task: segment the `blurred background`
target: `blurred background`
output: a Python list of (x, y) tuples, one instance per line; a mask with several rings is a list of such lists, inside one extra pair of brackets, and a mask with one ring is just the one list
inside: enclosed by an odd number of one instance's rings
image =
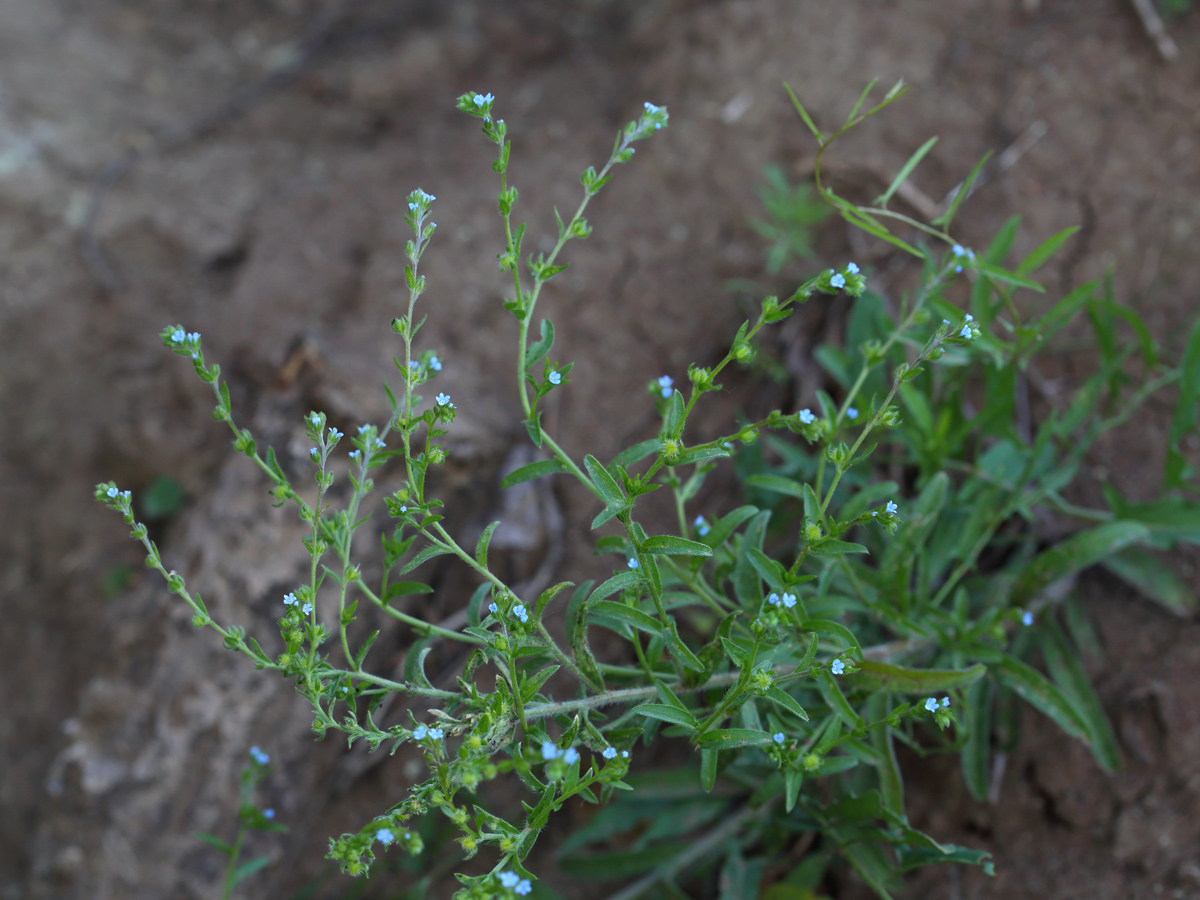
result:
[[(403, 293), (404, 196), (418, 186), (436, 195), (437, 236), (425, 259), (429, 324), (420, 337), (446, 364), (438, 382), (460, 409), (439, 488), (464, 536), (496, 517), (507, 522), (493, 544), (513, 578), (527, 584), (595, 576), (587, 498), (560, 485), (502, 497), (499, 477), (529, 457), (509, 376), (514, 333), (494, 259), (503, 247), (491, 147), (453, 103), (464, 90), (493, 91), (513, 141), (512, 179), (534, 251), (554, 237), (553, 207), (575, 209), (579, 171), (606, 158), (614, 132), (649, 100), (670, 108), (671, 126), (639, 151), (588, 211), (595, 235), (568, 248), (570, 267), (546, 292), (562, 359), (577, 365), (548, 418), (569, 451), (607, 456), (654, 429), (646, 381), (723, 355), (747, 298), (848, 258), (871, 270), (874, 289), (899, 293), (912, 273), (902, 261), (785, 194), (810, 176), (814, 145), (781, 89), (786, 79), (820, 123), (840, 121), (870, 78), (913, 85), (912, 93), (832, 150), (829, 170), (845, 194), (873, 197), (928, 136), (941, 136), (901, 199), (918, 216), (943, 198), (987, 150), (1001, 155), (957, 220), (964, 245), (982, 245), (1010, 215), (1023, 216), (1018, 257), (1069, 224), (1083, 227), (1044, 277), (1050, 302), (1071, 286), (1112, 272), (1117, 299), (1138, 309), (1168, 353), (1179, 354), (1200, 298), (1200, 16), (1177, 1), (1158, 33), (1127, 0), (298, 0), (6, 0), (0, 4), (0, 467), (0, 681), (8, 698), (0, 727), (0, 898), (195, 898), (218, 896), (224, 861), (193, 834), (232, 829), (238, 772), (252, 743), (271, 753), (276, 767), (259, 792), (290, 830), (253, 844), (272, 861), (238, 895), (262, 897), (397, 897), (427, 876), (428, 896), (449, 896), (454, 855), (381, 866), (370, 883), (354, 885), (323, 860), (326, 836), (357, 827), (402, 795), (415, 773), (405, 754), (379, 760), (311, 736), (307, 710), (291, 689), (195, 633), (116, 518), (91, 500), (94, 483), (112, 478), (133, 491), (169, 566), (185, 574), (217, 618), (271, 636), (281, 597), (305, 565), (298, 522), (269, 504), (263, 481), (209, 416), (211, 396), (155, 336), (170, 322), (198, 331), (230, 381), (236, 414), (297, 473), (307, 451), (300, 417), (315, 407), (341, 428), (387, 418), (381, 384), (401, 343), (387, 327)], [(1125, 751), (1126, 768), (1108, 777), (1049, 724), (1033, 719), (994, 780), (992, 804), (970, 802), (952, 765), (906, 758), (914, 822), (938, 838), (993, 851), (998, 877), (948, 867), (920, 876), (913, 897), (1200, 897), (1200, 629), (1095, 576), (1081, 581), (1103, 645), (1092, 672)], [(706, 414), (712, 422), (810, 397), (817, 380), (809, 351), (836, 325), (837, 305), (790, 320), (767, 347), (770, 364), (738, 374)], [(1164, 398), (1089, 459), (1096, 484), (1111, 480), (1134, 499), (1154, 495), (1170, 408)], [(541, 896), (608, 897), (621, 883), (573, 879), (540, 847)], [(437, 620), (461, 608), (472, 586), (449, 565), (430, 575), (437, 590), (410, 607)], [(1066, 338), (1043, 372), (1045, 392), (1068, 391), (1093, 361)], [(811, 230), (811, 248), (780, 247), (761, 194)], [(374, 650), (380, 668), (397, 665), (411, 636), (391, 630)], [(864, 896), (849, 873), (832, 872), (822, 890), (840, 898)], [(717, 512), (737, 495), (728, 477), (702, 497)], [(1180, 574), (1195, 585), (1194, 560), (1179, 557)]]

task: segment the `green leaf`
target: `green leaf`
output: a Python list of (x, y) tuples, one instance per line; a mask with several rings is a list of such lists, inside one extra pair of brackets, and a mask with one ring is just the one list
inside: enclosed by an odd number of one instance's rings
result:
[(642, 581), (642, 576), (636, 571), (629, 571), (619, 573), (602, 582), (588, 598), (586, 603), (590, 606), (618, 592), (637, 585)]
[(562, 582), (548, 588), (541, 593), (535, 605), (536, 616), (540, 617), (542, 613), (551, 600), (559, 593), (566, 588), (574, 586), (574, 582)]
[(801, 626), (803, 630), (812, 631), (820, 633), (837, 635), (851, 648), (861, 656), (861, 647), (853, 632), (840, 622), (827, 619), (812, 619), (804, 622)]
[(748, 609), (758, 604), (761, 600), (761, 586), (759, 576), (750, 559), (749, 551), (752, 547), (761, 551), (767, 525), (772, 513), (768, 509), (756, 514), (744, 530), (733, 575), (734, 587), (737, 598), (744, 609)]
[(433, 544), (424, 548), (417, 553), (400, 569), (398, 574), (402, 575), (406, 574), (416, 568), (424, 562), (439, 555), (444, 555), (452, 552), (449, 548), (439, 545)]
[(777, 685), (772, 685), (767, 691), (765, 695), (767, 698), (782, 706), (804, 721), (809, 721), (809, 716), (797, 700)]
[(1158, 603), (1176, 616), (1189, 617), (1196, 607), (1196, 597), (1194, 592), (1186, 586), (1170, 568), (1167, 563), (1148, 551), (1137, 547), (1130, 547), (1102, 560), (1100, 565), (1150, 599)]
[(1070, 735), (1085, 742), (1089, 741), (1087, 725), (1060, 689), (1038, 671), (1004, 653), (994, 670), (1002, 682), (1030, 704), (1050, 718)]
[(661, 450), (662, 444), (661, 440), (655, 438), (640, 442), (630, 447), (614, 458), (614, 464), (625, 467), (637, 462), (646, 457), (656, 453)]
[(824, 142), (824, 135), (817, 127), (788, 84), (785, 81), (784, 86), (793, 104), (801, 118), (819, 142)]
[(424, 594), (433, 593), (433, 588), (426, 584), (418, 582), (404, 581), (389, 585), (384, 601), (389, 601), (395, 597), (416, 594)]
[(750, 475), (745, 481), (748, 486), (786, 495), (803, 500), (805, 485), (797, 481), (779, 476), (766, 474)]
[(1080, 230), (1080, 226), (1071, 226), (1057, 233), (1045, 241), (1025, 258), (1019, 265), (1015, 271), (1018, 276), (1030, 274), (1040, 268), (1056, 253), (1063, 243)]
[(864, 881), (883, 900), (893, 900), (887, 889), (888, 882), (893, 878), (892, 868), (878, 843), (859, 843), (839, 845), (839, 849)]
[(564, 873), (579, 881), (616, 879), (627, 878), (653, 869), (690, 847), (690, 842), (658, 843), (647, 848), (609, 853), (565, 856), (558, 862)]
[(1044, 293), (1044, 288), (1037, 283), (1001, 268), (982, 261), (977, 261), (974, 266), (980, 274), (992, 281), (1032, 290), (1040, 293)]
[(1109, 721), (1078, 656), (1068, 643), (1057, 623), (1052, 622), (1042, 633), (1042, 652), (1052, 677), (1073, 705), (1086, 727), (1093, 754), (1100, 765), (1109, 772), (1117, 770), (1121, 764), (1120, 752)]
[(622, 506), (625, 502), (625, 498), (618, 483), (607, 469), (593, 456), (589, 454), (584, 459), (585, 466), (595, 486), (603, 498), (610, 506)]
[(966, 713), (969, 733), (961, 755), (964, 780), (973, 798), (978, 802), (986, 802), (991, 774), (990, 751), (992, 728), (991, 706), (994, 692), (991, 679), (980, 679), (973, 684), (968, 692)]
[(496, 528), (500, 525), (500, 521), (498, 520), (489, 524), (482, 533), (477, 543), (475, 554), (475, 558), (481, 567), (487, 569), (487, 553), (490, 540)]
[(1177, 541), (1200, 545), (1200, 503), (1179, 497), (1169, 497), (1148, 504), (1124, 504), (1119, 497), (1113, 496), (1114, 511), (1118, 518), (1142, 523), (1149, 529), (1152, 539), (1149, 543), (1164, 550)]
[(658, 535), (647, 538), (641, 545), (641, 550), (646, 553), (664, 555), (711, 557), (714, 550), (706, 544), (671, 535)]
[(558, 459), (550, 459), (535, 462), (521, 467), (508, 474), (501, 482), (501, 487), (506, 488), (538, 478), (542, 476), (569, 471), (568, 467)]
[(834, 677), (829, 671), (823, 671), (818, 680), (818, 686), (827, 703), (838, 715), (851, 731), (862, 724), (862, 719), (848, 701)]
[(688, 711), (672, 706), (661, 704), (646, 703), (633, 708), (630, 713), (683, 726), (693, 730), (697, 727), (697, 722), (694, 716)]
[(1200, 320), (1193, 328), (1180, 367), (1180, 384), (1177, 401), (1168, 436), (1168, 450), (1164, 473), (1164, 488), (1182, 487), (1186, 478), (1191, 476), (1179, 445), (1186, 435), (1195, 431), (1197, 427), (1198, 408), (1200, 404)]
[(919, 669), (900, 666), (865, 658), (857, 664), (859, 671), (846, 676), (851, 679), (853, 684), (868, 691), (884, 690), (895, 693), (925, 695), (947, 691), (973, 684), (986, 674), (988, 668), (981, 663), (965, 669)]
[(550, 319), (543, 319), (540, 328), (540, 340), (527, 348), (525, 358), (525, 368), (527, 369), (534, 365), (548, 354), (553, 345), (555, 337), (554, 327)]
[(885, 208), (896, 191), (936, 143), (939, 137), (935, 136), (929, 139), (914, 153), (900, 170), (884, 194), (874, 200), (873, 205), (880, 206)]
[(712, 749), (701, 749), (701, 786), (707, 792), (712, 791), (715, 785), (718, 769), (719, 751)]
[(269, 861), (268, 857), (264, 856), (260, 856), (250, 860), (238, 866), (233, 873), (232, 884), (236, 886), (251, 876), (265, 867)]
[(731, 749), (764, 745), (773, 741), (772, 735), (766, 732), (749, 729), (730, 728), (712, 730), (700, 735), (696, 738), (702, 749), (715, 750)]
[(614, 619), (656, 636), (660, 636), (662, 632), (662, 625), (658, 620), (640, 610), (623, 604), (605, 600), (588, 604), (588, 614)]
[(1011, 602), (1018, 606), (1024, 606), (1048, 586), (1059, 579), (1071, 575), (1116, 553), (1131, 544), (1146, 541), (1150, 536), (1144, 525), (1134, 522), (1118, 521), (1106, 523), (1095, 528), (1075, 534), (1035, 558), (1020, 575), (1012, 591)]
[(832, 539), (825, 539), (813, 545), (811, 551), (816, 556), (869, 553), (868, 548), (860, 544)]
[(942, 226), (944, 230), (948, 232), (951, 224), (959, 208), (970, 194), (975, 182), (993, 153), (989, 150), (976, 164), (955, 193), (947, 210), (944, 214), (933, 220), (932, 224)]
[(705, 667), (698, 657), (689, 649), (678, 634), (678, 628), (674, 618), (668, 617), (666, 627), (663, 632), (663, 637), (667, 640), (667, 645), (674, 657), (687, 668), (693, 671), (703, 672)]
[(228, 856), (232, 854), (233, 847), (215, 836), (206, 832), (196, 831), (193, 836), (215, 848)]
[(759, 512), (757, 507), (748, 505), (737, 508), (713, 524), (708, 533), (703, 539), (704, 543), (715, 548), (723, 544), (739, 525)]
[(406, 681), (424, 688), (433, 688), (425, 673), (424, 666), (426, 658), (432, 650), (431, 643), (435, 640), (435, 636), (431, 634), (420, 638), (411, 645), (406, 655), (404, 666), (404, 677)]

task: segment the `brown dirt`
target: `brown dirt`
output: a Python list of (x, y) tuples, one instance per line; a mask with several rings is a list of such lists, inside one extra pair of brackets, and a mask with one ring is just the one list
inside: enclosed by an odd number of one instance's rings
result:
[[(240, 416), (292, 466), (302, 463), (301, 413), (321, 407), (342, 427), (385, 415), (378, 392), (397, 344), (386, 328), (402, 288), (403, 196), (418, 184), (437, 195), (438, 236), (427, 258), (429, 324), (421, 338), (447, 361), (440, 383), (462, 410), (441, 492), (459, 505), (453, 527), (467, 535), (497, 513), (525, 523), (508, 535), (513, 572), (526, 579), (548, 552), (560, 577), (592, 577), (586, 498), (561, 487), (524, 512), (498, 497), (498, 470), (523, 439), (508, 378), (512, 321), (501, 308), (490, 148), (451, 104), (461, 90), (493, 90), (514, 135), (514, 177), (536, 250), (551, 232), (550, 207), (574, 208), (578, 171), (606, 151), (613, 131), (647, 99), (670, 106), (672, 127), (640, 151), (591, 210), (596, 236), (570, 250), (571, 266), (546, 297), (575, 379), (550, 416), (570, 451), (609, 453), (651, 426), (644, 381), (720, 353), (739, 317), (723, 280), (761, 275), (761, 249), (744, 221), (757, 211), (751, 187), (768, 161), (800, 171), (813, 148), (779, 88), (787, 79), (824, 123), (843, 115), (869, 77), (914, 85), (900, 107), (854, 134), (836, 154), (848, 168), (893, 170), (931, 133), (942, 138), (913, 182), (940, 199), (985, 149), (1003, 149), (1040, 119), (1048, 134), (974, 197), (961, 218), (964, 243), (982, 243), (1009, 214), (1025, 216), (1018, 252), (1071, 223), (1085, 227), (1049, 280), (1052, 292), (1115, 268), (1118, 297), (1137, 306), (1170, 353), (1178, 353), (1200, 286), (1193, 248), (1200, 222), (1200, 21), (1194, 13), (1173, 26), (1182, 61), (1164, 67), (1125, 0), (799, 3), (778, 0), (381, 3), (15, 0), (0, 10), (0, 406), (8, 431), (0, 457), (0, 499), (9, 521), (0, 536), (0, 661), (11, 709), (0, 721), (0, 897), (212, 897), (217, 863), (190, 835), (230, 822), (237, 768), (248, 744), (270, 746), (280, 768), (265, 790), (294, 832), (261, 845), (279, 863), (248, 892), (279, 897), (320, 872), (324, 835), (356, 824), (404, 789), (404, 761), (368, 773), (333, 740), (313, 745), (298, 698), (193, 633), (115, 520), (90, 500), (91, 485), (111, 477), (136, 491), (164, 472), (186, 487), (186, 508), (155, 536), (218, 616), (270, 634), (278, 598), (299, 567), (296, 523), (263, 502), (261, 482), (208, 419), (208, 397), (153, 336), (168, 321), (199, 329), (229, 376)], [(995, 808), (969, 804), (954, 770), (914, 769), (913, 814), (938, 837), (993, 850), (999, 877), (940, 869), (914, 882), (913, 897), (1200, 897), (1200, 725), (1196, 722), (1197, 631), (1098, 579), (1084, 582), (1107, 652), (1094, 674), (1126, 750), (1127, 768), (1107, 778), (1072, 744), (1030, 714), (1023, 746), (1009, 759)], [(1168, 405), (1154, 402), (1136, 433), (1108, 444), (1092, 463), (1137, 498), (1152, 496), (1156, 474), (1144, 464), (1146, 436), (1162, 434)], [(109, 193), (92, 229), (85, 218), (96, 177), (131, 148), (144, 153)], [(710, 421), (777, 400), (781, 388), (749, 384), (721, 399)], [(462, 605), (462, 576), (439, 568), (434, 615)], [(819, 241), (830, 260), (863, 248), (834, 226)], [(1053, 370), (1068, 382), (1091, 363), (1065, 343)], [(402, 658), (403, 634), (380, 641), (379, 664)], [(291, 79), (262, 80), (296, 58), (306, 60)], [(876, 286), (905, 277), (885, 260)], [(789, 358), (812, 340), (794, 326)], [(793, 394), (814, 389), (801, 364)]]

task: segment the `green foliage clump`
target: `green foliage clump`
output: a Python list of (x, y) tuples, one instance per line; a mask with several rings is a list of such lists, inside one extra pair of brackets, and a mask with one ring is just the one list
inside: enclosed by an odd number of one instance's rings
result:
[[(408, 199), (407, 306), (391, 325), (404, 347), (394, 360), (403, 384), (386, 423), (362, 425), (350, 438), (348, 506), (334, 511), (326, 499), (345, 435), (318, 410), (306, 415), (316, 487), (302, 493), (234, 417), (218, 365), (206, 364), (199, 337), (176, 325), (162, 330), (164, 346), (187, 358), (216, 394), (215, 416), (268, 479), (276, 502), (294, 504), (309, 527), (310, 577), (284, 597), (279, 650), (271, 654), (241, 628), (219, 624), (163, 559), (134, 514), (130, 493), (102, 483), (96, 497), (122, 515), (200, 628), (214, 628), (230, 649), (291, 680), (312, 708), (314, 733), (341, 732), (351, 743), (419, 749), (429, 774), (355, 832), (329, 839), (329, 855), (348, 875), (366, 875), (381, 852), (423, 852), (417, 820), (434, 812), (451, 823), (468, 866), (457, 898), (512, 898), (534, 890), (528, 855), (556, 813), (574, 800), (606, 806), (563, 844), (562, 868), (583, 878), (640, 876), (623, 898), (719, 864), (723, 897), (751, 898), (794, 835), (818, 834), (813, 852), (769, 896), (800, 896), (816, 888), (827, 863), (839, 855), (883, 898), (905, 871), (937, 861), (990, 865), (986, 853), (944, 843), (910, 826), (895, 746), (960, 755), (968, 789), (984, 797), (994, 736), (1012, 734), (1018, 699), (1048, 715), (1109, 769), (1120, 764), (1115, 740), (1075, 650), (1087, 622), (1076, 608), (1059, 625), (1054, 585), (1097, 561), (1167, 603), (1191, 604), (1191, 597), (1146, 555), (1178, 541), (1200, 542), (1200, 509), (1179, 442), (1196, 428), (1200, 327), (1179, 366), (1168, 366), (1138, 318), (1095, 283), (1074, 290), (1037, 315), (1022, 314), (1015, 293), (1042, 290), (1032, 277), (1071, 234), (1061, 232), (1012, 267), (1013, 220), (979, 254), (958, 244), (949, 231), (979, 167), (937, 222), (922, 223), (887, 209), (888, 200), (931, 145), (923, 146), (873, 206), (853, 205), (821, 182), (820, 158), (837, 137), (903, 94), (900, 85), (865, 113), (867, 89), (841, 129), (827, 136), (795, 102), (819, 144), (815, 178), (817, 197), (857, 227), (920, 260), (920, 285), (896, 304), (867, 290), (867, 274), (851, 262), (805, 280), (787, 298), (766, 297), (715, 365), (691, 364), (679, 388), (667, 374), (646, 386), (661, 423), (656, 433), (609, 459), (571, 457), (543, 426), (539, 403), (568, 384), (572, 364), (554, 358), (555, 328), (548, 318), (532, 328), (543, 287), (567, 266), (559, 260), (566, 243), (590, 235), (585, 209), (641, 141), (668, 125), (667, 111), (652, 104), (618, 133), (606, 164), (582, 172), (583, 197), (547, 254), (525, 256), (516, 189), (508, 184), (510, 142), (491, 95), (468, 93), (457, 101), (493, 144), (505, 243), (498, 262), (513, 281), (506, 307), (517, 321), (516, 364), (525, 429), (546, 457), (506, 476), (504, 487), (560, 473), (582, 484), (594, 498), (597, 551), (615, 556), (611, 577), (520, 596), (488, 566), (492, 522), (471, 549), (449, 534), (427, 477), (447, 456), (439, 442), (454, 426), (456, 406), (446, 394), (421, 396), (443, 367), (433, 350), (416, 351), (416, 303), (427, 287), (418, 267), (435, 233), (431, 194), (415, 190)], [(687, 427), (701, 399), (760, 352), (759, 335), (806, 303), (843, 293), (854, 301), (845, 347), (822, 346), (817, 357), (831, 379), (814, 408), (779, 411), (694, 444)], [(1150, 504), (1131, 504), (1109, 490), (1107, 508), (1083, 508), (1068, 498), (1087, 449), (1153, 391), (1180, 386), (1164, 485), (1176, 494)], [(1022, 413), (1021, 394), (1034, 352), (1078, 313), (1087, 312), (1097, 335), (1101, 366), (1070, 402), (1034, 423)], [(478, 579), (461, 631), (440, 627), (394, 607), (391, 599), (431, 588), (402, 578), (436, 556), (453, 556)], [(399, 466), (404, 484), (386, 499), (395, 530), (383, 536), (383, 581), (367, 585), (352, 547), (375, 468)], [(351, 629), (363, 600), (413, 629), (403, 681), (377, 674), (365, 665), (377, 632), (360, 640)], [(718, 515), (696, 515), (695, 499), (707, 474), (731, 459), (755, 501)], [(453, 690), (432, 685), (423, 664), (438, 641), (455, 641), (471, 649)], [(771, 213), (785, 256), (805, 247), (797, 235), (818, 219), (799, 194)], [(662, 737), (689, 749), (690, 766), (646, 771), (635, 764), (638, 751)], [(644, 496), (665, 488), (678, 523), (673, 533), (649, 533), (639, 520)], [(426, 721), (382, 723), (381, 703), (392, 693), (421, 698), (430, 706)], [(523, 813), (489, 807), (479, 788), (501, 776), (522, 787)], [(1047, 510), (1082, 523), (1071, 537), (1048, 546), (1033, 524)], [(599, 659), (588, 638), (597, 627), (623, 638), (626, 653)], [(565, 603), (565, 642), (546, 628), (547, 609)], [(1116, 337), (1123, 322), (1140, 338), (1129, 348)]]

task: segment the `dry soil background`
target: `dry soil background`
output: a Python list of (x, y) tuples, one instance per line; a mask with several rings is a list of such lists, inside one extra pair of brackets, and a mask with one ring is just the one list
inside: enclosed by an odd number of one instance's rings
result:
[[(964, 243), (982, 242), (1013, 212), (1026, 216), (1021, 251), (1070, 223), (1084, 227), (1050, 280), (1051, 293), (1115, 267), (1119, 298), (1137, 306), (1171, 353), (1195, 317), (1200, 275), (1194, 249), (1200, 218), (1200, 20), (1194, 14), (1174, 26), (1182, 59), (1164, 66), (1124, 0), (812, 0), (513, 0), (359, 0), (8, 0), (0, 5), (0, 500), (7, 522), (0, 534), (0, 665), (8, 705), (0, 724), (0, 890), (6, 898), (211, 898), (220, 867), (190, 834), (229, 823), (237, 768), (251, 742), (270, 747), (279, 768), (266, 790), (292, 833), (261, 845), (276, 863), (246, 894), (283, 898), (321, 872), (324, 835), (356, 824), (405, 788), (404, 763), (372, 769), (332, 741), (314, 745), (296, 695), (194, 634), (114, 519), (90, 501), (91, 485), (111, 477), (135, 491), (165, 473), (186, 487), (185, 508), (156, 534), (169, 563), (187, 574), (217, 616), (270, 634), (279, 596), (301, 566), (295, 523), (266, 504), (260, 480), (209, 419), (205, 392), (154, 337), (167, 321), (198, 330), (229, 376), (241, 417), (296, 467), (304, 461), (300, 414), (317, 406), (344, 428), (386, 414), (376, 391), (397, 344), (386, 327), (402, 290), (403, 196), (418, 185), (437, 195), (438, 235), (427, 259), (429, 325), (421, 337), (447, 362), (440, 383), (461, 409), (441, 493), (469, 505), (453, 524), (464, 534), (502, 516), (514, 578), (596, 574), (585, 527), (593, 511), (571, 491), (501, 498), (498, 473), (524, 441), (508, 376), (511, 321), (501, 308), (490, 148), (451, 103), (465, 89), (493, 90), (514, 137), (514, 176), (535, 249), (551, 235), (550, 207), (574, 208), (579, 169), (602, 158), (615, 129), (649, 99), (671, 108), (671, 128), (639, 153), (592, 209), (596, 237), (576, 247), (548, 299), (575, 377), (552, 416), (570, 451), (609, 453), (650, 426), (645, 380), (720, 353), (739, 315), (724, 280), (761, 275), (761, 247), (744, 222), (757, 211), (752, 188), (768, 161), (799, 171), (812, 148), (779, 89), (787, 79), (824, 122), (844, 113), (867, 79), (905, 80), (916, 88), (897, 110), (861, 130), (837, 154), (849, 172), (892, 171), (930, 134), (942, 135), (914, 184), (939, 199), (986, 149), (1003, 150), (1041, 121), (1047, 133), (975, 196), (961, 220)], [(1105, 778), (1078, 748), (1030, 715), (1025, 746), (1007, 762), (997, 807), (969, 803), (955, 772), (913, 768), (915, 816), (936, 836), (993, 850), (999, 877), (943, 869), (920, 877), (913, 897), (1200, 897), (1200, 630), (1096, 579), (1085, 581), (1107, 651), (1093, 672), (1125, 746), (1127, 768)], [(1169, 411), (1164, 401), (1092, 463), (1136, 497), (1155, 490), (1154, 449)], [(810, 393), (802, 354), (813, 338), (795, 327), (779, 354), (795, 362), (793, 386), (748, 382), (723, 400), (724, 414)], [(465, 584), (439, 569), (431, 616), (460, 608)], [(819, 243), (831, 260), (864, 249), (835, 227)], [(1057, 362), (1062, 386), (1091, 362), (1077, 352)], [(382, 661), (400, 659), (405, 635), (392, 632), (379, 644)], [(548, 876), (565, 895), (604, 896), (604, 886), (570, 884)], [(837, 874), (826, 889), (857, 897), (852, 879)], [(902, 273), (880, 257), (877, 287)]]

